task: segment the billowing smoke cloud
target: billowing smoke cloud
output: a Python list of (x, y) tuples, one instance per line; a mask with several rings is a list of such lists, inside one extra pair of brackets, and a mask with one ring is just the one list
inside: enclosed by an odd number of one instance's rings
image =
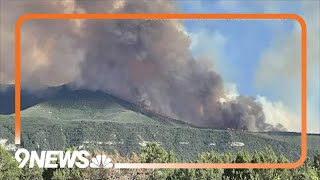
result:
[[(52, 20), (46, 21), (31, 20), (24, 23), (22, 28), (21, 41), (21, 81), (24, 87), (33, 88), (38, 88), (43, 86), (43, 84), (54, 85), (60, 85), (73, 80), (79, 74), (79, 63), (82, 59), (83, 55), (80, 47), (78, 44), (80, 34), (76, 31), (79, 29), (77, 21)], [(32, 1), (24, 2), (1, 1), (1, 49), (0, 83), (6, 84), (13, 83), (14, 77), (14, 40), (15, 24), (17, 20), (21, 15), (29, 13), (62, 13), (81, 12), (80, 10), (74, 11), (69, 10), (75, 5), (72, 1)]]
[[(27, 66), (23, 72), (25, 84), (33, 84), (37, 81), (46, 84), (72, 83), (74, 87), (83, 89), (102, 90), (119, 96), (127, 100), (147, 106), (154, 111), (179, 119), (200, 127), (221, 128), (232, 128), (236, 129), (247, 128), (253, 131), (278, 130), (283, 128), (274, 126), (266, 122), (261, 104), (257, 103), (253, 97), (238, 96), (231, 99), (226, 96), (223, 80), (208, 64), (208, 59), (193, 59), (190, 49), (190, 39), (183, 31), (182, 22), (175, 20), (90, 20), (74, 20), (72, 21), (47, 21), (27, 22), (23, 33), (28, 34), (27, 39), (22, 41), (25, 55), (23, 59)], [(152, 1), (147, 0), (131, 1), (115, 1), (109, 0), (92, 3), (85, 1), (61, 1), (39, 8), (41, 9), (71, 13), (138, 13), (173, 13), (178, 11), (173, 1), (156, 0)], [(38, 7), (28, 7), (33, 11)], [(33, 42), (31, 50), (29, 42)]]
[[(290, 108), (285, 105), (280, 101), (274, 102), (272, 102), (265, 97), (261, 96), (257, 96), (256, 101), (260, 103), (262, 105), (263, 109), (267, 122), (271, 123), (272, 124), (276, 124), (279, 122), (290, 131), (300, 131), (301, 127), (301, 122), (300, 124), (301, 119), (299, 115), (299, 114), (294, 113)], [(278, 125), (278, 127), (280, 126), (282, 125)]]
[[(272, 96), (282, 97), (282, 102), (287, 105), (294, 112), (296, 112), (298, 117), (301, 116), (301, 28), (299, 23), (295, 22), (291, 31), (277, 31), (271, 44), (273, 44), (263, 52), (256, 71), (255, 78), (255, 84), (261, 93), (266, 93), (274, 95)], [(319, 53), (320, 45), (319, 41), (320, 37), (319, 30), (320, 32), (320, 1), (299, 1), (298, 3), (301, 7), (301, 13), (307, 25), (307, 86), (308, 84), (307, 93), (307, 112), (308, 132), (320, 132), (320, 116), (319, 112), (320, 106), (320, 83), (319, 79), (320, 65), (320, 55)], [(296, 127), (291, 125), (297, 123), (301, 124), (299, 119), (292, 117), (296, 115), (291, 115), (291, 122), (292, 123), (288, 123), (292, 128), (296, 129)], [(272, 13), (280, 13), (279, 9), (278, 11)], [(280, 88), (272, 88), (274, 87), (282, 87)], [(289, 113), (285, 115), (288, 117)], [(277, 110), (273, 113), (276, 114)]]

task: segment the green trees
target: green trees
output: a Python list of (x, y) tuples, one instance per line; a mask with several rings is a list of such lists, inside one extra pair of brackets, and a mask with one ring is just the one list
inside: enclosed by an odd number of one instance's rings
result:
[(28, 164), (27, 166), (23, 168), (18, 168), (19, 164), (18, 163), (10, 153), (10, 152), (6, 150), (2, 147), (0, 145), (0, 180), (14, 180), (18, 179), (29, 180), (42, 180), (43, 178), (42, 176), (43, 170), (37, 167), (33, 168), (28, 168)]
[(54, 180), (77, 180), (82, 178), (82, 175), (79, 169), (76, 169), (62, 168), (60, 169), (59, 169), (53, 172), (53, 175), (51, 179)]
[(292, 179), (297, 180), (319, 180), (320, 178), (317, 173), (318, 170), (319, 172), (319, 169), (317, 169), (311, 166), (305, 164), (303, 165), (297, 169), (293, 170), (293, 173), (290, 175), (292, 175)]
[(10, 153), (10, 152), (6, 150), (2, 147), (0, 145), (0, 180), (21, 180), (19, 179), (28, 180), (42, 180), (43, 178), (43, 170), (37, 167), (32, 168), (28, 168), (28, 164), (23, 168), (18, 168), (19, 164), (18, 163)]
[[(241, 179), (246, 180), (253, 179), (276, 180), (288, 179), (289, 180), (320, 180), (319, 172), (320, 172), (319, 164), (320, 156), (320, 151), (312, 160), (307, 160), (301, 167), (294, 169), (186, 169), (164, 170), (156, 170), (149, 174), (149, 179), (165, 179), (169, 180), (176, 179), (215, 179), (234, 180)], [(287, 163), (290, 161), (283, 155), (277, 155), (270, 146), (263, 151), (255, 151), (252, 153), (245, 151), (241, 151), (236, 154), (227, 153), (207, 152), (201, 153), (197, 155), (196, 163), (268, 163)], [(168, 161), (168, 151), (156, 144), (150, 144), (146, 146), (141, 155), (143, 162), (155, 162), (159, 163), (178, 162), (180, 160)], [(174, 153), (171, 152), (171, 156), (175, 157)]]
[(318, 152), (315, 156), (314, 155), (313, 166), (313, 167), (319, 171), (317, 171), (318, 173), (319, 178), (320, 176), (320, 148)]
[[(142, 163), (175, 163), (177, 160), (173, 151), (167, 151), (162, 147), (155, 143), (150, 143), (146, 145), (141, 154), (140, 157)], [(168, 178), (173, 176), (174, 172), (174, 170), (170, 169), (166, 169), (164, 170), (155, 170), (150, 172), (149, 179), (155, 179), (153, 180), (160, 179), (168, 179)]]
[(167, 151), (162, 147), (155, 143), (148, 143), (143, 150), (140, 156), (143, 163), (172, 163), (176, 162), (176, 158), (174, 153), (171, 151)]
[[(220, 154), (213, 151), (211, 152), (206, 152), (198, 154), (196, 161), (196, 163), (217, 163), (230, 162), (231, 157), (231, 154)], [(201, 179), (222, 179), (223, 173), (224, 172), (223, 169), (197, 169), (195, 170), (194, 171), (195, 177), (201, 177)]]
[[(297, 179), (306, 180), (308, 179), (313, 180), (319, 180), (319, 174), (317, 174), (320, 170), (319, 168), (320, 152), (314, 157), (312, 162), (307, 161), (304, 165), (296, 169), (224, 169), (186, 169), (164, 170), (156, 170), (149, 174), (148, 179), (165, 179), (169, 180), (174, 179), (220, 179), (229, 180), (244, 179), (248, 180), (251, 179), (280, 180), (284, 179), (293, 180)], [(198, 154), (196, 161), (196, 163), (287, 163), (290, 161), (283, 155), (277, 155), (270, 146), (263, 151), (255, 151), (251, 153), (245, 151), (241, 151), (235, 154), (228, 153), (206, 152)], [(161, 163), (176, 162), (182, 162), (175, 158), (170, 159), (168, 156), (175, 157), (174, 153), (166, 151), (165, 149), (154, 143), (153, 143), (146, 146), (141, 154), (141, 158), (142, 162), (150, 163), (151, 162)]]
[[(28, 168), (28, 165), (22, 169), (18, 168), (18, 164), (10, 153), (4, 149), (0, 147), (0, 180), (16, 180), (20, 179), (27, 180), (71, 180), (86, 179), (90, 180), (99, 179), (103, 180), (128, 179), (152, 179), (169, 180), (182, 179), (187, 180), (200, 179), (209, 180), (213, 179), (232, 180), (246, 180), (253, 179), (276, 180), (320, 180), (320, 150), (313, 158), (308, 158), (302, 166), (294, 169), (157, 169), (153, 170), (147, 169), (135, 169), (131, 170), (125, 169), (99, 169), (87, 168), (83, 169), (75, 168), (62, 168), (52, 169)], [(130, 156), (122, 156), (117, 152), (109, 154), (102, 151), (93, 152), (93, 154), (105, 154), (112, 159), (112, 163), (122, 163), (126, 162), (137, 163), (169, 163), (184, 162), (207, 163), (289, 163), (288, 159), (282, 155), (278, 155), (269, 147), (262, 151), (246, 152), (248, 151), (240, 151), (235, 154), (228, 153), (208, 152), (199, 153), (195, 161), (185, 161), (178, 159), (173, 151), (169, 151), (155, 143), (150, 143), (145, 146), (140, 154), (133, 154)], [(72, 151), (76, 149), (68, 149)]]
[(19, 179), (28, 180), (41, 180), (45, 179), (43, 177), (43, 169), (40, 169), (40, 168), (36, 166), (33, 168), (28, 168), (28, 165), (25, 166), (25, 167), (21, 169), (22, 171), (22, 172)]
[[(226, 169), (224, 172), (223, 176), (224, 178), (239, 179), (252, 179), (250, 178), (252, 174), (252, 170), (248, 169)], [(251, 155), (248, 152), (244, 151), (240, 151), (236, 156), (232, 162), (233, 163), (250, 163), (252, 158), (251, 159)]]
[[(82, 174), (80, 169), (76, 167), (72, 168), (65, 167), (63, 168), (59, 167), (55, 169), (45, 169), (43, 173), (43, 176), (45, 180), (75, 180), (80, 179), (82, 178)], [(76, 150), (76, 147), (66, 148), (65, 152), (68, 151), (72, 152)], [(59, 164), (59, 162), (56, 163)]]
[(22, 172), (21, 169), (18, 168), (18, 164), (8, 151), (6, 151), (1, 145), (0, 147), (0, 179), (2, 180), (7, 179), (14, 180), (19, 179), (20, 176)]

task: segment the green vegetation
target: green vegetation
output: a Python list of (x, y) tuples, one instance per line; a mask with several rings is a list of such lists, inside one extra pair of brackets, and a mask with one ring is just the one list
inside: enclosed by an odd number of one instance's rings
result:
[(0, 179), (18, 179), (21, 173), (21, 171), (18, 167), (18, 164), (10, 154), (7, 150), (6, 152), (0, 145)]
[[(30, 150), (60, 150), (70, 147), (80, 147), (86, 149), (96, 148), (111, 152), (115, 150), (122, 155), (127, 155), (133, 152), (140, 153), (142, 148), (149, 142), (157, 142), (167, 149), (172, 150), (178, 157), (190, 160), (194, 160), (197, 153), (210, 151), (235, 153), (242, 150), (250, 152), (259, 151), (270, 145), (277, 154), (285, 154), (290, 161), (296, 161), (300, 155), (300, 134), (288, 132), (272, 132), (260, 133), (196, 128), (186, 123), (165, 117), (141, 107), (118, 98), (101, 92), (79, 91), (71, 91), (62, 89), (59, 93), (21, 112), (22, 134), (22, 142), (21, 146)], [(8, 139), (6, 145), (13, 144), (14, 115), (0, 115), (0, 139)], [(308, 156), (313, 156), (319, 148), (320, 135), (310, 135), (308, 138)]]
[[(22, 117), (22, 147), (31, 150), (61, 150), (71, 146), (77, 147), (81, 147), (85, 149), (96, 148), (111, 151), (117, 150), (122, 155), (127, 155), (133, 152), (139, 153), (146, 143), (151, 142), (157, 142), (162, 145), (167, 149), (173, 150), (179, 157), (194, 159), (196, 154), (207, 151), (228, 152), (234, 153), (242, 150), (246, 150), (250, 152), (263, 150), (266, 146), (270, 145), (275, 150), (277, 154), (286, 154), (290, 161), (294, 161), (298, 159), (300, 154), (300, 147), (299, 136), (293, 136), (298, 140), (292, 141), (286, 141), (274, 136), (273, 134), (261, 133), (241, 132), (222, 130), (203, 129), (179, 127), (173, 127), (161, 125), (129, 123), (122, 123), (98, 121), (75, 121), (57, 120), (55, 121), (43, 118), (36, 118)], [(13, 118), (0, 122), (0, 138), (9, 140), (6, 144), (13, 144)], [(307, 143), (309, 147), (308, 154), (311, 156), (316, 153), (317, 141)], [(243, 142), (244, 146), (232, 146), (231, 142)]]
[[(10, 153), (0, 147), (0, 164), (7, 168), (1, 168), (0, 173), (0, 180), (13, 179), (29, 179), (62, 180), (76, 180), (84, 179), (91, 180), (98, 179), (102, 180), (121, 179), (150, 179), (155, 180), (161, 179), (165, 180), (182, 179), (189, 180), (198, 179), (202, 180), (207, 179), (240, 180), (258, 179), (271, 180), (273, 179), (280, 180), (284, 179), (289, 180), (320, 180), (320, 150), (314, 157), (307, 159), (303, 165), (295, 169), (153, 169), (135, 169), (131, 170), (125, 169), (94, 169), (90, 168), (80, 169), (76, 168), (70, 169), (66, 168), (48, 169), (41, 169), (37, 168), (31, 169), (26, 168), (20, 169)], [(111, 158), (113, 163), (138, 163), (169, 163), (184, 162), (207, 163), (289, 163), (288, 159), (283, 155), (278, 155), (269, 147), (262, 151), (251, 153), (247, 151), (240, 151), (236, 154), (228, 153), (219, 153), (214, 151), (199, 153), (194, 161), (187, 161), (177, 158), (173, 151), (168, 151), (156, 143), (148, 143), (138, 155), (133, 153), (128, 156), (122, 156), (117, 152), (109, 154), (99, 151), (93, 151), (93, 155), (97, 153), (106, 155)]]
[[(96, 154), (103, 152), (116, 152), (108, 155), (114, 162), (134, 162), (138, 163), (163, 162), (229, 163), (288, 162), (293, 162), (300, 158), (300, 133), (286, 132), (249, 132), (196, 128), (186, 123), (157, 114), (139, 106), (101, 92), (77, 91), (64, 91), (48, 98), (32, 101), (31, 106), (21, 112), (22, 134), (21, 147), (31, 150), (62, 150), (72, 147), (79, 149), (85, 149)], [(320, 134), (308, 135), (308, 160), (300, 167), (296, 169), (179, 169), (145, 170), (139, 169), (135, 170), (119, 169), (74, 169), (63, 168), (53, 169), (25, 168), (19, 169), (11, 154), (0, 147), (0, 180), (14, 179), (43, 179), (47, 180), (106, 179), (223, 179), (227, 180), (236, 179), (319, 179), (320, 155), (319, 148)], [(11, 149), (20, 148), (14, 146), (14, 115), (0, 115), (0, 144)]]
[(22, 168), (18, 168), (18, 163), (10, 153), (10, 152), (6, 150), (0, 145), (0, 180), (21, 180), (19, 179), (28, 180), (43, 180), (42, 176), (43, 170), (39, 168), (35, 168), (31, 169), (27, 167)]

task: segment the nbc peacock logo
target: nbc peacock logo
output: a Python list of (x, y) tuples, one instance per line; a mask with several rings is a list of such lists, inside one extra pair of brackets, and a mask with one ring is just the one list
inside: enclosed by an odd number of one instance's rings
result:
[(91, 159), (90, 167), (93, 168), (111, 168), (113, 167), (113, 163), (111, 162), (112, 160), (105, 155), (95, 155), (97, 156)]

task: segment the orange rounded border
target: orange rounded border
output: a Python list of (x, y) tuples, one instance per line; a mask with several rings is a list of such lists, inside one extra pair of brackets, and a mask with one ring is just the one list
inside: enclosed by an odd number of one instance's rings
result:
[(303, 164), (307, 155), (307, 144), (306, 119), (307, 115), (306, 106), (307, 93), (306, 89), (307, 85), (306, 77), (307, 75), (306, 52), (306, 23), (299, 15), (293, 14), (26, 14), (21, 16), (16, 23), (15, 34), (15, 144), (20, 144), (20, 83), (20, 38), (22, 24), (27, 20), (35, 19), (226, 19), (224, 20), (233, 19), (289, 19), (298, 21), (301, 27), (302, 39), (302, 43), (301, 80), (302, 84), (301, 89), (301, 124), (302, 122), (301, 131), (301, 155), (298, 161), (291, 163), (115, 163), (115, 168), (146, 168), (150, 169), (159, 168), (233, 168), (296, 168)]

